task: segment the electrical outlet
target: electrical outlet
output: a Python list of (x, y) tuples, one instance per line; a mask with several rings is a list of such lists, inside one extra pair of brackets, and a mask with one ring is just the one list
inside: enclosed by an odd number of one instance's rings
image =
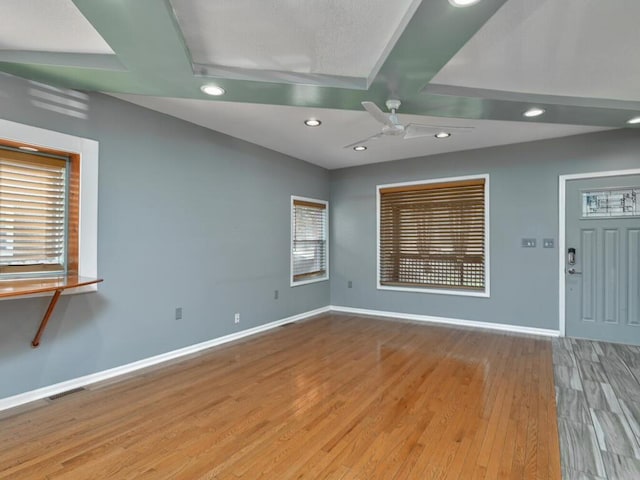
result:
[(239, 324), (240, 322), (240, 313), (235, 313), (234, 318), (234, 322), (235, 324)]
[(554, 248), (554, 239), (552, 238), (547, 238), (543, 239), (543, 248)]
[(181, 320), (183, 317), (182, 307), (176, 307), (175, 310), (175, 320)]
[(274, 292), (274, 298), (276, 301), (279, 297), (279, 292), (280, 291), (276, 290)]

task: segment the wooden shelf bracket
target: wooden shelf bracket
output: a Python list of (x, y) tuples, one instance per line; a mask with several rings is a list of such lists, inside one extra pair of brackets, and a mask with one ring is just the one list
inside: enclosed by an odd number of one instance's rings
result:
[(92, 278), (73, 276), (67, 276), (43, 279), (17, 280), (0, 281), (0, 298), (11, 298), (49, 292), (55, 292), (41, 321), (37, 332), (31, 344), (34, 348), (39, 346), (41, 338), (46, 328), (50, 318), (56, 306), (60, 296), (64, 290), (74, 288), (100, 283), (104, 280), (100, 278)]

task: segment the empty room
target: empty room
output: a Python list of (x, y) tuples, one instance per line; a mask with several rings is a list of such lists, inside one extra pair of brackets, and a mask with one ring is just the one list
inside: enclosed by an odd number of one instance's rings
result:
[(321, 479), (346, 480), (503, 479), (640, 480), (640, 55), (640, 3), (636, 0), (268, 0), (57, 0), (0, 1), (0, 349), (0, 479)]

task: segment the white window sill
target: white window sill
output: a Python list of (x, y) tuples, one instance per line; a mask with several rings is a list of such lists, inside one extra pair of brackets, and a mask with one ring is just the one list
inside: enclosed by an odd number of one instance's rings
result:
[(463, 296), (485, 298), (490, 298), (490, 294), (489, 291), (470, 291), (466, 290), (422, 288), (418, 287), (404, 287), (386, 286), (378, 284), (377, 289), (379, 290), (400, 291), (404, 292), (423, 293)]
[(323, 277), (315, 278), (306, 280), (296, 281), (292, 281), (290, 284), (291, 287), (293, 287), (310, 284), (329, 280), (329, 279), (328, 275)]

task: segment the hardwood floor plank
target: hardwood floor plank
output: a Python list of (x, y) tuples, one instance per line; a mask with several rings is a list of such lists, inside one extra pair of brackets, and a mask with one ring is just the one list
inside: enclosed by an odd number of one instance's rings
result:
[[(532, 402), (531, 397), (534, 391), (534, 386), (532, 382), (526, 382), (523, 389), (522, 397), (518, 403), (519, 405), (516, 420), (517, 427), (514, 442), (514, 447), (513, 460), (511, 470), (511, 478), (516, 479), (524, 479), (525, 475), (527, 451), (526, 450), (527, 432), (530, 421), (530, 414)], [(529, 352), (527, 356), (526, 362), (523, 374), (523, 378), (531, 378), (533, 372), (535, 368), (537, 358)], [(532, 341), (530, 339), (527, 344), (531, 345)]]
[[(517, 387), (518, 381), (522, 374), (518, 367), (523, 368), (523, 362), (517, 361), (514, 366), (507, 374), (507, 388), (505, 392), (505, 400), (500, 409), (496, 411), (495, 417), (498, 419), (496, 435), (491, 443), (490, 455), (486, 465), (487, 469), (484, 477), (488, 479), (499, 478), (506, 478), (499, 474), (502, 459), (509, 468), (512, 464), (515, 433), (517, 426), (513, 420), (512, 410), (520, 399), (518, 394), (519, 390)], [(516, 357), (520, 355), (519, 351), (511, 350), (510, 355)]]
[[(560, 478), (561, 474), (560, 468), (555, 468), (561, 464), (559, 438), (557, 419), (557, 407), (554, 395), (549, 395), (549, 392), (555, 392), (555, 386), (553, 376), (547, 375), (541, 375), (540, 379), (544, 387), (540, 392), (540, 395), (543, 400), (546, 407), (544, 411), (545, 415), (543, 426), (545, 430), (548, 459), (546, 466), (548, 477), (552, 478), (556, 477)], [(542, 351), (538, 350), (539, 360), (547, 371), (552, 371), (553, 367), (552, 356), (544, 354)], [(541, 477), (545, 477), (544, 473)]]
[[(105, 382), (30, 410), (0, 417), (0, 479), (62, 478), (67, 479), (309, 479), (418, 479), (435, 478), (457, 480), (510, 478), (560, 479), (560, 461), (554, 450), (558, 444), (555, 410), (551, 340), (545, 339), (346, 315), (328, 314), (204, 352), (115, 381)], [(606, 351), (571, 345), (590, 358)], [(560, 374), (570, 382), (575, 368)], [(572, 357), (565, 354), (563, 367), (568, 368)]]

